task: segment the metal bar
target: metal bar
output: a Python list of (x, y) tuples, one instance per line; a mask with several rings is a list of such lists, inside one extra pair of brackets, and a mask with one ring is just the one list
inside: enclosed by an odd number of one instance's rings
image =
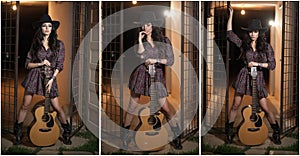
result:
[[(181, 80), (180, 97), (181, 97), (180, 100), (181, 100), (180, 105), (181, 103), (180, 108), (181, 112), (180, 116), (181, 114), (180, 120), (181, 118), (180, 122), (180, 126), (183, 127), (184, 125), (184, 96), (185, 98), (184, 93), (184, 86), (185, 88), (184, 81), (184, 37), (185, 36), (181, 35), (181, 78), (180, 82)], [(185, 2), (183, 2), (185, 1), (181, 2), (181, 13), (182, 11), (181, 18), (181, 34), (184, 34), (184, 21), (185, 23), (184, 18), (185, 20), (184, 15), (185, 14), (183, 14), (185, 10), (184, 11), (184, 6)]]
[(283, 121), (283, 105), (284, 101), (283, 99), (284, 93), (283, 95), (284, 89), (283, 91), (284, 83), (284, 65), (285, 59), (284, 59), (285, 43), (285, 19), (286, 7), (286, 3), (288, 2), (283, 2), (282, 20), (282, 49), (281, 70), (281, 87), (280, 98), (281, 96), (280, 101), (280, 125), (282, 129)]
[[(203, 56), (204, 54), (203, 69), (202, 74), (203, 74), (202, 78), (203, 82), (203, 91), (202, 95), (203, 99), (201, 103), (202, 103), (203, 115), (201, 118), (203, 118), (206, 113), (207, 101), (207, 86), (206, 88), (207, 81), (206, 76), (207, 78), (207, 71), (206, 73), (207, 67), (207, 60), (204, 59), (207, 57), (207, 35), (206, 31), (203, 31), (203, 41), (202, 39), (203, 45)], [(204, 24), (203, 24), (206, 29), (207, 27), (207, 20), (209, 8), (206, 6), (208, 6), (210, 2), (203, 2), (204, 4), (204, 14), (203, 18)]]
[[(122, 106), (124, 106), (123, 102), (124, 102), (123, 88), (124, 78), (123, 76), (124, 72), (123, 67), (124, 65), (123, 58), (122, 54), (124, 49), (123, 44), (124, 43), (123, 40), (123, 33), (121, 33), (120, 36), (120, 69), (121, 67), (120, 72), (120, 107), (121, 105), (120, 112), (120, 125), (122, 125), (123, 119), (123, 109), (121, 108), (125, 108)], [(120, 27), (121, 31), (119, 32), (123, 32), (123, 30), (124, 24), (123, 26), (124, 20), (124, 16), (123, 11), (122, 11), (120, 17)], [(123, 10), (124, 6), (124, 2), (121, 2), (121, 8), (120, 10)]]
[(15, 111), (14, 116), (14, 121), (18, 120), (17, 119), (17, 112), (18, 96), (17, 98), (18, 94), (18, 59), (19, 43), (19, 32), (20, 16), (20, 8), (19, 1), (16, 2), (17, 9), (16, 12), (17, 10), (16, 24), (16, 28), (15, 32), (16, 34), (15, 43), (16, 41), (15, 48), (15, 61), (14, 59), (15, 63), (15, 71), (14, 76), (15, 74), (14, 81), (14, 113)]
[[(230, 57), (229, 53), (230, 51), (229, 47), (230, 49), (230, 44), (228, 40), (226, 43), (226, 66), (227, 72), (226, 70), (227, 74), (226, 73), (227, 77), (227, 82), (229, 82), (229, 63)], [(227, 86), (226, 91), (226, 95), (225, 108), (226, 106), (225, 110), (226, 108), (225, 113), (225, 122), (228, 122), (229, 106), (229, 86)], [(230, 1), (227, 1), (227, 7), (230, 6)]]

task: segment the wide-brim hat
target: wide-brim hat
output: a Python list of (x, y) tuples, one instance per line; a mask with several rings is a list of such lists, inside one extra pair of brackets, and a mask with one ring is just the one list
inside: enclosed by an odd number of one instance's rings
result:
[(253, 20), (249, 21), (248, 26), (247, 28), (243, 27), (240, 28), (243, 30), (248, 31), (252, 31), (257, 30), (261, 32), (264, 32), (268, 30), (268, 28), (266, 27), (262, 27), (261, 21), (258, 19), (251, 19)]
[(161, 26), (163, 24), (163, 20), (161, 19), (157, 19), (154, 12), (150, 11), (147, 11), (143, 12), (140, 16), (139, 21), (135, 21), (132, 23), (142, 25), (148, 23), (150, 23), (155, 26)]
[(52, 23), (52, 25), (55, 30), (59, 27), (60, 23), (59, 21), (55, 21), (51, 19), (51, 18), (48, 14), (44, 14), (38, 21), (32, 23), (33, 29), (35, 29), (41, 26), (43, 23), (48, 22)]

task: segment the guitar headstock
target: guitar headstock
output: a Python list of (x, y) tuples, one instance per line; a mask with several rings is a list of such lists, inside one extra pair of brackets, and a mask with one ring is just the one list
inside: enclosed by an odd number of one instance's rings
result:
[(251, 76), (254, 78), (258, 77), (257, 76), (257, 67), (251, 67)]
[(148, 72), (152, 78), (153, 77), (155, 76), (155, 65), (154, 64), (150, 64), (149, 66), (148, 64)]
[(51, 77), (51, 68), (48, 66), (44, 66), (43, 69), (44, 67), (44, 72), (46, 79), (52, 78)]

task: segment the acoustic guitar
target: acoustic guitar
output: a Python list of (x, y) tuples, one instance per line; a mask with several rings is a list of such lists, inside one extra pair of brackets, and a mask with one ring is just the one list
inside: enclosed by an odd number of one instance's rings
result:
[(260, 110), (258, 102), (257, 90), (256, 83), (257, 71), (256, 67), (252, 67), (251, 69), (252, 83), (252, 105), (245, 106), (242, 110), (243, 122), (242, 120), (241, 126), (239, 129), (238, 134), (240, 141), (245, 145), (250, 145), (250, 146), (263, 144), (267, 138), (268, 136), (268, 129), (266, 125), (263, 121), (264, 116), (264, 112)]
[[(39, 107), (35, 109), (34, 114), (35, 119), (33, 122), (33, 126), (30, 128), (29, 137), (32, 143), (37, 146), (49, 146), (55, 144), (58, 139), (60, 134), (60, 130), (56, 122), (56, 117), (57, 113), (55, 111), (51, 113), (50, 112), (50, 102), (49, 92), (45, 91), (45, 99), (44, 106), (39, 106)], [(44, 66), (44, 76), (45, 74), (44, 84), (46, 85), (48, 81), (49, 81), (51, 76), (50, 73), (50, 67)]]
[(149, 107), (145, 107), (139, 110), (138, 115), (139, 123), (135, 129), (136, 133), (135, 134), (135, 142), (138, 148), (144, 151), (156, 151), (162, 149), (168, 142), (168, 134), (166, 129), (163, 125), (162, 121), (164, 117), (162, 113), (159, 110), (157, 111), (158, 106), (157, 101), (154, 81), (155, 69), (155, 65), (153, 64), (148, 66), (148, 72), (150, 75), (151, 82), (150, 85), (150, 103)]

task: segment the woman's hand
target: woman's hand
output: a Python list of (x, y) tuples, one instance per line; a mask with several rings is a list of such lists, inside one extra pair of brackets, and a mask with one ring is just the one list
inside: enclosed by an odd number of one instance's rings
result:
[(42, 65), (51, 66), (51, 64), (48, 60), (44, 59), (46, 60), (42, 61)]
[(140, 33), (139, 31), (139, 36), (138, 40), (141, 44), (143, 37), (144, 39), (145, 33), (146, 35), (145, 31), (141, 31)]
[(248, 66), (249, 68), (258, 66), (259, 63), (251, 61), (251, 62), (248, 63)]
[(48, 92), (49, 94), (54, 80), (52, 79), (50, 79), (47, 84), (46, 87), (47, 94)]
[(151, 64), (157, 63), (157, 60), (159, 59), (148, 59), (145, 61), (145, 65), (147, 65), (147, 66)]

